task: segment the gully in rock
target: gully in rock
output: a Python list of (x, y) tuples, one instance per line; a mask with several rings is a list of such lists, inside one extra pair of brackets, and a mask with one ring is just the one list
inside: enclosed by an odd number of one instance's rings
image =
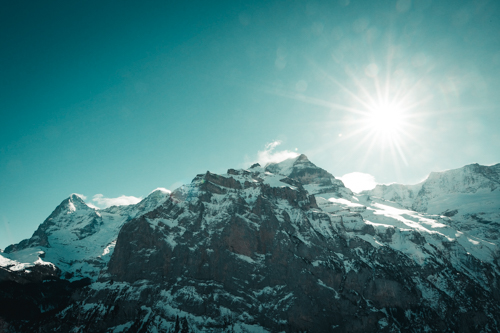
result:
[(336, 330), (345, 332), (498, 331), (500, 314), (500, 262), (498, 234), (500, 193), (500, 165), (487, 167), (476, 165), (432, 174), (422, 183), (410, 186), (394, 184), (355, 194), (331, 174), (315, 165), (304, 155), (263, 166), (256, 164), (245, 170), (229, 169), (226, 174), (205, 173), (196, 176), (192, 182), (173, 191), (158, 189), (138, 204), (99, 209), (88, 206), (80, 196), (74, 195), (63, 201), (29, 239), (9, 247), (1, 254), (0, 281), (0, 332), (62, 331), (85, 332), (325, 332)]

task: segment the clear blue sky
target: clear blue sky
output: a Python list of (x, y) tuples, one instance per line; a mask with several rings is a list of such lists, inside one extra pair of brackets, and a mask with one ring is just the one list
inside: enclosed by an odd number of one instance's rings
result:
[[(96, 193), (111, 199), (123, 195), (143, 197), (158, 186), (171, 189), (205, 171), (222, 172), (231, 167), (248, 167), (269, 142), (282, 141), (273, 153), (284, 150), (304, 153), (316, 164), (339, 176), (355, 171), (372, 174), (378, 182), (416, 183), (432, 172), (472, 163), (491, 164), (500, 162), (500, 1), (393, 0), (389, 1), (336, 0), (323, 1), (4, 1), (0, 15), (0, 249), (29, 236), (60, 202), (74, 192), (86, 195), (89, 202)], [(394, 136), (374, 135), (380, 129), (369, 115), (380, 101), (405, 114), (401, 121), (383, 127)]]

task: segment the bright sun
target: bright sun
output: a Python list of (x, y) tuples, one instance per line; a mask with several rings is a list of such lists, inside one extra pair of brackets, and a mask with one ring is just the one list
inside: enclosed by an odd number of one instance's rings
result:
[(404, 164), (408, 164), (404, 152), (407, 148), (409, 140), (416, 142), (413, 131), (418, 128), (415, 121), (420, 113), (416, 111), (427, 99), (426, 95), (416, 99), (419, 86), (416, 82), (411, 87), (398, 81), (392, 83), (389, 76), (385, 81), (378, 77), (373, 78), (373, 85), (365, 81), (352, 77), (357, 89), (351, 90), (335, 81), (347, 94), (351, 98), (347, 105), (335, 105), (335, 109), (343, 109), (349, 112), (352, 120), (345, 122), (346, 135), (342, 135), (340, 140), (357, 139), (352, 149), (354, 151), (361, 149), (365, 151), (366, 158), (371, 154), (377, 152), (383, 159), (387, 151), (396, 160), (401, 160)]
[(366, 125), (377, 135), (383, 138), (388, 139), (395, 139), (395, 136), (405, 127), (403, 116), (403, 110), (395, 104), (387, 104), (383, 103), (385, 104), (374, 106), (376, 107), (371, 108), (366, 116)]
[[(339, 129), (338, 139), (329, 143), (325, 143), (325, 146), (336, 144), (341, 141), (351, 140), (352, 144), (350, 150), (352, 154), (365, 153), (361, 163), (366, 163), (373, 154), (378, 154), (383, 162), (390, 156), (396, 165), (401, 161), (407, 165), (405, 154), (410, 144), (418, 143), (418, 138), (416, 134), (424, 130), (421, 126), (422, 120), (428, 113), (423, 110), (432, 97), (426, 91), (423, 78), (406, 77), (404, 71), (399, 69), (393, 71), (390, 63), (391, 58), (389, 58), (387, 67), (384, 72), (378, 70), (376, 65), (370, 64), (370, 70), (363, 72), (355, 72), (346, 66), (345, 71), (351, 80), (347, 80), (345, 85), (322, 69), (320, 73), (339, 88), (339, 102), (334, 102), (311, 97), (284, 90), (272, 90), (272, 93), (315, 105), (326, 106), (332, 110), (332, 125)], [(338, 117), (343, 113), (343, 118)]]

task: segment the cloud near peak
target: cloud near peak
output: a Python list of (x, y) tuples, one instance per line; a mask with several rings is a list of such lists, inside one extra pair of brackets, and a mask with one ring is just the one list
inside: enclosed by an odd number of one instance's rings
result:
[(374, 188), (377, 184), (375, 180), (374, 176), (366, 173), (357, 172), (354, 172), (343, 175), (342, 177), (337, 177), (343, 182), (345, 186), (353, 191), (353, 192), (358, 193), (365, 190), (370, 190)]
[(123, 195), (115, 198), (107, 198), (102, 194), (97, 194), (93, 196), (92, 202), (98, 207), (103, 209), (112, 206), (119, 206), (135, 204), (141, 201), (142, 199), (141, 197), (127, 196)]
[(86, 200), (87, 198), (88, 197), (82, 194), (76, 193), (72, 193), (72, 195), (75, 195), (79, 197), (83, 200)]
[(274, 141), (266, 144), (264, 151), (258, 151), (258, 158), (257, 162), (261, 165), (264, 166), (269, 163), (278, 163), (282, 161), (287, 159), (296, 157), (300, 154), (287, 150), (275, 151), (275, 148), (282, 143), (279, 139)]

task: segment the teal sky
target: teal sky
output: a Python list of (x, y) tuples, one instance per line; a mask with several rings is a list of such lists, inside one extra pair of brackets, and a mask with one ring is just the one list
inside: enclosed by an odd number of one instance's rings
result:
[[(371, 173), (377, 182), (418, 183), (430, 172), (459, 167), (470, 163), (491, 164), (500, 162), (500, 1), (390, 0), (386, 1), (336, 0), (328, 1), (9, 1), (2, 4), (0, 23), (0, 248), (28, 237), (64, 198), (74, 192), (84, 194), (90, 203), (96, 193), (107, 199), (122, 196), (144, 197), (156, 187), (174, 188), (204, 171), (224, 172), (229, 168), (243, 168), (260, 159), (293, 152), (305, 153), (311, 161), (338, 176), (353, 172)], [(379, 108), (390, 108), (399, 120), (382, 122), (372, 116)]]

